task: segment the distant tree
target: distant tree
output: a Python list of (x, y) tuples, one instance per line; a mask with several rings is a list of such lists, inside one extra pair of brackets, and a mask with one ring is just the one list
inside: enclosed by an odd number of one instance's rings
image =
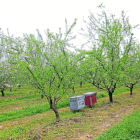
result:
[(124, 70), (124, 77), (123, 75), (122, 80), (125, 86), (129, 88), (130, 88), (130, 95), (132, 95), (132, 91), (135, 85), (140, 82), (140, 45), (135, 43), (132, 48), (130, 52), (129, 53), (129, 54), (126, 65), (124, 66), (126, 67), (121, 69)]
[(98, 7), (102, 9), (102, 14), (98, 14), (98, 18), (96, 18), (90, 11), (89, 22), (84, 21), (86, 25), (86, 29), (82, 28), (82, 32), (81, 34), (88, 38), (87, 42), (91, 43), (90, 46), (90, 51), (85, 51), (88, 56), (86, 60), (88, 66), (92, 66), (88, 68), (89, 74), (88, 72), (86, 76), (91, 80), (92, 84), (100, 89), (103, 89), (107, 91), (109, 95), (109, 98), (110, 102), (113, 102), (113, 96), (112, 96), (117, 86), (121, 86), (122, 85), (122, 81), (121, 81), (123, 74), (122, 67), (125, 67), (127, 60), (126, 62), (130, 49), (132, 48), (135, 41), (133, 35), (132, 29), (136, 27), (136, 26), (133, 27), (130, 25), (128, 17), (127, 18), (123, 10), (120, 17), (121, 18), (117, 18), (116, 19), (114, 15), (106, 12), (103, 5), (102, 4)]
[[(0, 48), (3, 48), (1, 49), (0, 50), (1, 54), (2, 54), (0, 58), (1, 61), (0, 66), (0, 87), (2, 94), (3, 97), (4, 95), (4, 90), (8, 89), (9, 87), (10, 91), (11, 91), (13, 87), (17, 86), (18, 83), (22, 84), (24, 83), (25, 85), (25, 77), (24, 73), (26, 73), (19, 70), (19, 64), (17, 63), (17, 59), (18, 60), (16, 55), (13, 55), (13, 51), (14, 52), (15, 52), (14, 54), (21, 54), (23, 52), (24, 48), (24, 44), (22, 44), (22, 42), (20, 38), (15, 38), (12, 36), (10, 36), (8, 31), (7, 29), (8, 35), (5, 35), (2, 31), (0, 34)], [(22, 59), (21, 60), (22, 62)]]
[(4, 58), (7, 58), (6, 49), (6, 47), (2, 39), (1, 40), (2, 33), (0, 28), (0, 91), (2, 94), (2, 96), (4, 96), (4, 92), (7, 88), (11, 87), (8, 83), (9, 79), (11, 76), (11, 71), (10, 73), (11, 68), (9, 63), (7, 59)]
[(11, 70), (9, 63), (3, 62), (4, 63), (0, 64), (0, 90), (2, 94), (2, 96), (6, 96), (4, 95), (4, 91), (8, 88), (11, 88), (13, 86), (8, 84), (10, 80), (10, 78), (12, 74), (10, 70)]

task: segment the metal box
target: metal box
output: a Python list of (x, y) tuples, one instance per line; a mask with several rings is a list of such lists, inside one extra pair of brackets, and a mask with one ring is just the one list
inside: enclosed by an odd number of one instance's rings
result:
[(90, 106), (98, 102), (97, 101), (96, 94), (98, 93), (94, 92), (88, 92), (82, 95), (86, 96), (85, 97), (85, 105), (89, 105)]
[(83, 95), (79, 96), (70, 97), (69, 99), (68, 99), (70, 103), (70, 109), (73, 110), (78, 110), (85, 107), (85, 99), (84, 101), (85, 96)]

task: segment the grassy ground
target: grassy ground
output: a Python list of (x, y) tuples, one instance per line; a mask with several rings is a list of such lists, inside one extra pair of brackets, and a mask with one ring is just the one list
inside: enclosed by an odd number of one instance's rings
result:
[(124, 121), (120, 121), (122, 122), (116, 125), (112, 128), (104, 132), (103, 135), (99, 136), (101, 137), (96, 138), (96, 140), (118, 140), (122, 139), (123, 140), (123, 139), (128, 140), (139, 140), (140, 138), (140, 118), (139, 120), (140, 116), (140, 110), (136, 111), (133, 113), (129, 115), (124, 119), (122, 120)]
[[(122, 89), (118, 89), (119, 95), (116, 91), (116, 95), (114, 95), (114, 100), (118, 102), (109, 105), (108, 97), (99, 98), (97, 104), (93, 105), (93, 108), (87, 108), (89, 107), (84, 108), (79, 112), (74, 114), (69, 107), (61, 108), (59, 109), (61, 120), (58, 124), (53, 124), (48, 126), (44, 129), (40, 129), (44, 126), (50, 123), (55, 121), (55, 117), (54, 113), (50, 110), (44, 113), (40, 113), (30, 116), (7, 121), (0, 122), (0, 139), (4, 140), (5, 139), (9, 139), (11, 138), (15, 140), (39, 139), (41, 140), (58, 139), (92, 139), (102, 134), (102, 132), (110, 128), (117, 123), (118, 123), (126, 116), (136, 110), (140, 109), (139, 103), (140, 95), (139, 88), (134, 89), (134, 95), (129, 97), (129, 93), (128, 89), (120, 88)], [(5, 98), (0, 97), (0, 110), (1, 114), (9, 112), (18, 111), (29, 106), (32, 107), (36, 107), (40, 105), (46, 105), (46, 99), (41, 99), (36, 90), (30, 87), (23, 87), (20, 89), (15, 89), (10, 93), (9, 91), (5, 92)], [(76, 96), (90, 91), (97, 91), (100, 95), (104, 92), (103, 96), (107, 96), (106, 95), (105, 91), (100, 91), (96, 88), (86, 83), (82, 89), (77, 86), (76, 91)], [(87, 138), (86, 135), (91, 135)]]
[[(2, 100), (0, 100), (1, 111), (0, 118), (0, 122), (6, 121), (13, 120), (20, 118), (21, 118), (34, 115), (39, 113), (43, 113), (49, 111), (50, 109), (49, 105), (47, 102), (46, 98), (42, 99), (41, 99), (39, 94), (35, 93), (38, 91), (29, 91), (31, 92), (27, 93), (23, 96), (22, 94), (18, 96), (20, 97), (14, 98), (12, 98), (12, 95), (10, 99), (6, 99), (2, 98)], [(97, 97), (97, 99), (108, 96), (108, 94), (107, 92), (101, 91), (100, 92), (94, 87), (89, 87), (87, 90), (87, 87), (83, 87), (83, 91), (84, 93), (85, 89), (88, 91), (96, 91), (98, 92)], [(69, 95), (65, 95), (61, 101), (59, 103), (58, 101), (57, 107), (58, 109), (61, 108), (69, 106), (69, 102), (68, 99)], [(114, 95), (121, 93), (125, 91), (126, 91), (130, 90), (127, 88), (121, 87), (123, 88), (117, 89), (115, 90)], [(26, 87), (23, 89), (19, 89), (20, 93), (24, 92), (30, 87)], [(80, 94), (80, 93), (76, 91), (76, 95)], [(135, 88), (139, 87), (140, 86), (136, 86)], [(75, 90), (79, 90), (78, 88)]]

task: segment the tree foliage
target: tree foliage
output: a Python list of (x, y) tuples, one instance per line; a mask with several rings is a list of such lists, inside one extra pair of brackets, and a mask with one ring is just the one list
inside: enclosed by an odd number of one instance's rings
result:
[(121, 81), (123, 81), (124, 85), (129, 88), (130, 88), (130, 95), (132, 95), (132, 91), (134, 86), (138, 83), (140, 82), (140, 45), (138, 43), (134, 43), (132, 48), (130, 52), (129, 53), (129, 54), (126, 65), (125, 64), (125, 68), (123, 68), (124, 72), (124, 76), (122, 77)]
[(135, 42), (133, 31), (133, 29), (137, 26), (133, 27), (132, 27), (129, 22), (129, 18), (125, 15), (124, 11), (122, 11), (120, 18), (115, 18), (115, 15), (106, 12), (103, 5), (100, 5), (99, 8), (101, 8), (102, 12), (101, 14), (98, 14), (98, 18), (95, 17), (93, 13), (90, 12), (89, 21), (89, 22), (84, 21), (86, 25), (86, 29), (81, 28), (82, 32), (81, 34), (87, 37), (87, 42), (90, 42), (91, 48), (90, 46), (90, 51), (85, 51), (88, 56), (86, 61), (91, 64), (91, 66), (88, 71), (90, 71), (87, 76), (92, 84), (100, 89), (105, 89), (109, 94), (109, 96), (110, 102), (114, 102), (113, 101), (112, 95), (115, 90), (117, 86), (121, 86), (122, 84), (121, 77), (123, 76), (123, 72), (125, 72), (121, 69), (124, 68), (127, 62), (128, 55), (130, 50), (132, 49)]
[[(24, 34), (24, 38), (22, 39), (16, 39), (8, 37), (3, 37), (3, 38), (8, 45), (10, 45), (9, 50), (14, 57), (15, 55), (15, 63), (18, 68), (18, 72), (19, 71), (26, 73), (25, 77), (29, 80), (32, 85), (38, 89), (45, 95), (47, 99), (51, 109), (55, 112), (56, 116), (56, 120), (59, 121), (59, 114), (57, 110), (57, 103), (63, 96), (63, 95), (67, 93), (68, 89), (72, 85), (72, 81), (75, 79), (78, 72), (77, 66), (77, 62), (78, 62), (80, 58), (75, 55), (76, 54), (70, 52), (67, 47), (73, 47), (69, 42), (70, 40), (76, 38), (70, 36), (72, 30), (76, 23), (76, 18), (74, 22), (69, 29), (66, 28), (66, 31), (65, 36), (63, 39), (62, 36), (61, 29), (59, 29), (59, 34), (55, 34), (55, 35), (48, 30), (47, 31), (46, 33), (47, 39), (45, 42), (39, 31), (38, 29), (37, 32), (38, 34), (37, 39), (34, 35), (30, 34), (31, 35)], [(67, 20), (66, 22), (66, 26), (67, 28)], [(23, 47), (26, 46), (25, 48)]]

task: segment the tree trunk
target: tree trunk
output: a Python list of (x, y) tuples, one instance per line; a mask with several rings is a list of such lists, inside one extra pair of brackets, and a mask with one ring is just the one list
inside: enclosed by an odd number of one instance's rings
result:
[(4, 97), (4, 91), (2, 90), (1, 89), (2, 97)]
[(133, 83), (130, 87), (130, 95), (132, 95), (133, 85), (134, 87)]
[(75, 95), (75, 91), (74, 86), (72, 88)]
[(51, 107), (51, 108), (55, 113), (56, 117), (56, 121), (60, 121), (59, 113), (58, 112), (56, 108), (55, 107)]
[(80, 83), (80, 87), (82, 88), (82, 80)]
[(109, 92), (109, 97), (110, 103), (114, 103), (113, 102), (112, 92)]
[(57, 105), (56, 98), (54, 98), (54, 104), (53, 102), (51, 98), (51, 96), (49, 100), (50, 107), (54, 112), (56, 116), (56, 121), (60, 121), (59, 113), (58, 112), (56, 108), (56, 103)]

